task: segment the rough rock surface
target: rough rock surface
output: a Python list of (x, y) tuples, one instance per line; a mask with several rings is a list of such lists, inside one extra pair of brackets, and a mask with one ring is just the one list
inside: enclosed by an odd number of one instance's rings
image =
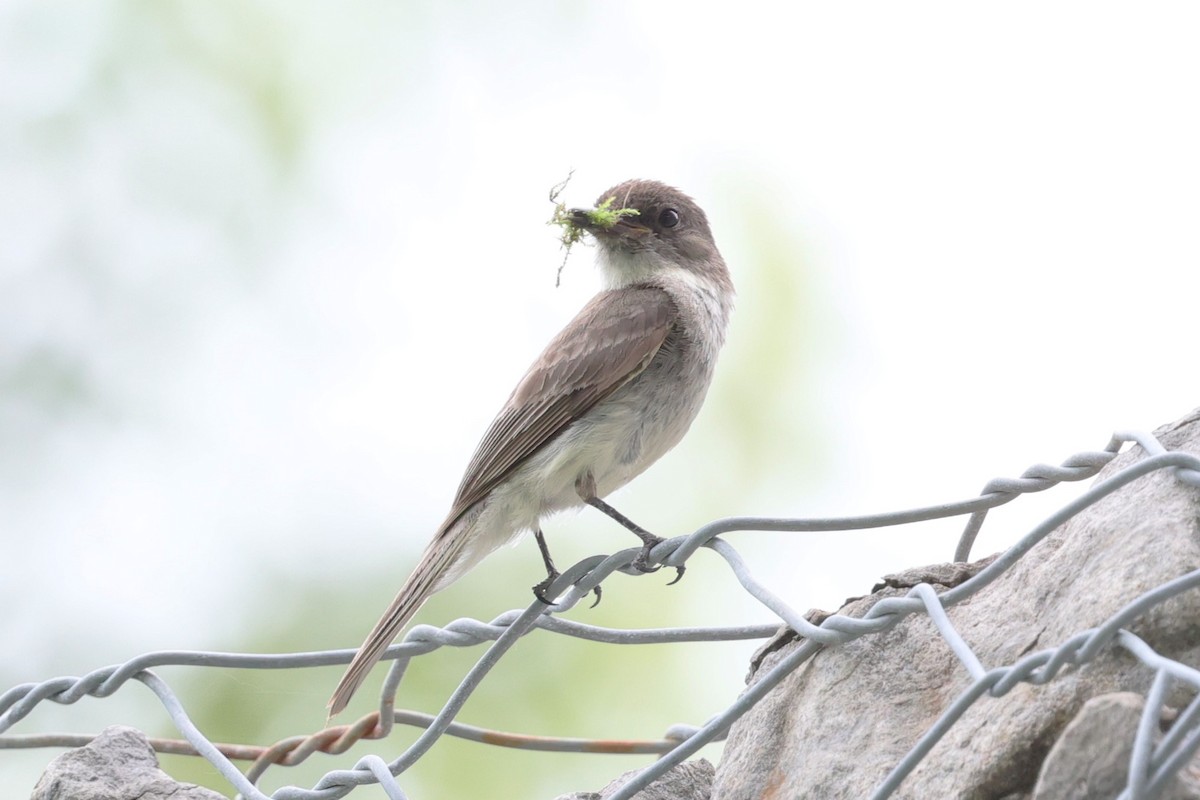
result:
[[(712, 800), (768, 800), (772, 798), (866, 798), (970, 683), (969, 677), (925, 615), (913, 615), (889, 631), (821, 652), (793, 673), (733, 727), (718, 770)], [(1131, 483), (1062, 525), (992, 584), (949, 611), (950, 619), (987, 668), (1011, 665), (1030, 653), (1057, 647), (1076, 633), (1098, 625), (1137, 596), (1200, 566), (1200, 491), (1176, 481), (1169, 471), (1158, 471)], [(1145, 695), (1154, 673), (1121, 649), (1113, 648), (1085, 666), (1065, 669), (1045, 685), (1020, 684), (1003, 697), (980, 697), (892, 796), (898, 798), (994, 798), (1031, 796), (1044, 761), (1067, 725), (1091, 698), (1118, 691)], [(1200, 648), (1200, 592), (1189, 591), (1154, 608), (1129, 627), (1161, 654), (1194, 665)], [(1200, 453), (1200, 411), (1155, 432), (1167, 449)], [(755, 675), (761, 675), (801, 643), (777, 641), (762, 657)], [(870, 597), (853, 602), (845, 611), (859, 615), (880, 598), (905, 594), (903, 587), (886, 587)], [(1138, 446), (1111, 461), (1097, 482), (1146, 456)], [(1187, 698), (1177, 686), (1166, 702), (1180, 706)]]
[[(1112, 693), (1090, 699), (1061, 734), (1044, 762), (1031, 800), (1109, 800), (1118, 796), (1127, 782), (1135, 734), (1144, 706), (1144, 697), (1133, 693)], [(1200, 796), (1195, 779), (1184, 770), (1161, 796), (1161, 800), (1193, 800)]]
[[(710, 800), (714, 773), (714, 766), (705, 759), (698, 759), (677, 766), (661, 778), (635, 795), (635, 800)], [(559, 796), (558, 800), (605, 800), (639, 773), (639, 769), (624, 774), (606, 786), (599, 792), (582, 792)]]
[(147, 739), (139, 730), (125, 726), (109, 726), (87, 745), (64, 753), (52, 761), (34, 788), (31, 800), (168, 800), (226, 800), (223, 795), (196, 785), (176, 782), (159, 769), (156, 756)]

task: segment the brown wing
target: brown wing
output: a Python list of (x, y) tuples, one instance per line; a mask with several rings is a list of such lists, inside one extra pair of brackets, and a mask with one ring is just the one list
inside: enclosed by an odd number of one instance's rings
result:
[(645, 369), (665, 340), (678, 314), (670, 295), (656, 287), (636, 286), (603, 292), (592, 299), (549, 345), (528, 371), (486, 433), (469, 464), (450, 513), (441, 530), (449, 528), (465, 510), (485, 496), (507, 474), (575, 420)]
[[(485, 435), (469, 465), (451, 512), (438, 533), (443, 535), (469, 507), (482, 498), (513, 469), (581, 415), (645, 369), (664, 342), (676, 318), (676, 308), (665, 291), (651, 287), (632, 287), (603, 293), (592, 300), (550, 344), (527, 373)], [(353, 659), (330, 701), (330, 716), (340, 712), (395, 636), (419, 608), (461, 550), (462, 538), (440, 547), (436, 539)]]

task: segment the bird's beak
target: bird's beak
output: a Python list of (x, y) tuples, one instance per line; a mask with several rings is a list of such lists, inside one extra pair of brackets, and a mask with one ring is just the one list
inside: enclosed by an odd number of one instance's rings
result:
[(636, 215), (620, 215), (604, 210), (599, 215), (595, 209), (572, 208), (567, 212), (573, 225), (597, 236), (632, 238), (639, 238), (650, 232), (650, 228), (639, 222)]

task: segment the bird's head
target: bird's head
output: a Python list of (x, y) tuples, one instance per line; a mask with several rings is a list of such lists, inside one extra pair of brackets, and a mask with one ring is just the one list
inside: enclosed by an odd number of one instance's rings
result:
[(574, 208), (567, 210), (563, 216), (575, 230), (589, 233), (599, 246), (599, 261), (610, 287), (616, 287), (651, 281), (656, 276), (681, 270), (699, 277), (727, 278), (726, 268), (714, 242), (705, 213), (690, 197), (677, 189), (653, 180), (635, 179), (618, 184), (600, 195), (593, 209)]

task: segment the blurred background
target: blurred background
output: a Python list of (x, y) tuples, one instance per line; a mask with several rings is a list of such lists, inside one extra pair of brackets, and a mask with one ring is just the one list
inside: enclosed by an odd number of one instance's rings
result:
[[(963, 499), (993, 478), (1104, 445), (1113, 429), (1166, 424), (1200, 404), (1195, 348), (1200, 265), (1199, 11), (1190, 3), (926, 3), (793, 4), (381, 2), (4, 2), (0, 5), (0, 604), (0, 688), (88, 671), (160, 648), (269, 652), (358, 646), (443, 516), (478, 438), (529, 362), (599, 286), (588, 247), (575, 248), (555, 289), (560, 258), (546, 193), (574, 169), (562, 200), (583, 205), (626, 177), (653, 177), (684, 188), (706, 209), (740, 292), (729, 341), (706, 407), (686, 441), (613, 502), (659, 535), (682, 535), (717, 517), (855, 515)], [(533, 735), (656, 739), (674, 722), (702, 723), (737, 697), (754, 643), (616, 648), (533, 634), (506, 658), (460, 714), (463, 722)], [(761, 578), (795, 607), (834, 609), (890, 571), (950, 559), (960, 522), (861, 533), (727, 535)], [(168, 668), (161, 671), (212, 740), (263, 744), (319, 728), (340, 667), (283, 674)], [(445, 739), (401, 780), (411, 798), (540, 797), (599, 787), (648, 758), (519, 753)], [(712, 553), (700, 552), (676, 587), (663, 574), (610, 579), (598, 609), (575, 608), (571, 619), (623, 627), (770, 622)], [(433, 600), (417, 621), (491, 617), (527, 603), (542, 570), (533, 541), (524, 539)], [(92, 732), (117, 721), (159, 736), (177, 736), (152, 694), (133, 682), (108, 699), (39, 707), (11, 733)], [(482, 649), (427, 655), (410, 668), (398, 705), (435, 712)], [(559, 565), (634, 544), (626, 532), (587, 511), (545, 526)], [(991, 515), (975, 554), (1000, 550), (1079, 489), (1026, 498)], [(391, 739), (269, 772), (263, 786), (306, 785), (370, 752), (392, 760), (416, 735), (400, 730)], [(24, 797), (56, 750), (3, 751), (0, 794)], [(170, 757), (163, 764), (174, 776), (230, 791), (202, 761)], [(342, 720), (370, 711), (384, 670), (377, 670)]]

